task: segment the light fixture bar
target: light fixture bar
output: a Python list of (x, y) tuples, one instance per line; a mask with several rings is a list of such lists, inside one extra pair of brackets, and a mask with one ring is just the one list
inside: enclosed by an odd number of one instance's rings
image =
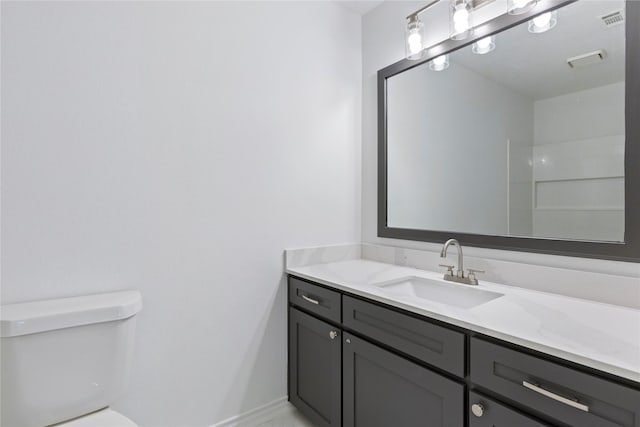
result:
[(471, 0), (471, 6), (472, 10), (476, 10), (480, 8), (488, 5), (496, 1), (497, 0)]
[[(492, 3), (497, 0), (471, 0), (470, 2), (472, 10), (476, 10), (487, 5)], [(433, 6), (442, 0), (435, 0), (430, 3), (407, 16), (406, 19), (409, 19), (422, 13)]]
[(413, 14), (408, 15), (406, 19), (410, 19), (417, 16), (421, 13), (425, 11), (430, 8), (436, 4), (440, 2), (440, 0), (434, 0), (434, 1), (419, 9), (412, 13)]

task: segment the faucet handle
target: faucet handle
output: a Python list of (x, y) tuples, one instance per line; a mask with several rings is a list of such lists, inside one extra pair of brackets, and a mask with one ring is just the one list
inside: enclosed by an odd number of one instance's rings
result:
[(440, 267), (444, 267), (448, 269), (448, 270), (445, 274), (445, 275), (449, 275), (453, 276), (454, 274), (453, 270), (455, 266), (453, 265), (439, 264)]
[(471, 281), (475, 281), (477, 285), (477, 279), (476, 274), (480, 273), (481, 274), (486, 272), (483, 270), (469, 268), (467, 269), (468, 273), (468, 277)]

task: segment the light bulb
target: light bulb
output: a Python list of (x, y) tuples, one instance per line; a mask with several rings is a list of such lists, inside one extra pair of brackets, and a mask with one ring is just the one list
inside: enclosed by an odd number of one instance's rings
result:
[(469, 28), (469, 24), (466, 22), (455, 22), (454, 24), (454, 28), (456, 33), (462, 33), (468, 30)]
[(464, 24), (468, 23), (468, 21), (469, 13), (463, 5), (462, 7), (458, 7), (454, 14), (453, 19), (455, 23)]
[(446, 57), (444, 54), (433, 59), (433, 61), (434, 65), (438, 66), (442, 66), (446, 61)]
[(491, 42), (491, 37), (486, 37), (482, 39), (481, 39), (476, 42), (479, 48), (484, 49), (488, 48), (490, 46)]
[(469, 29), (469, 12), (464, 8), (460, 8), (454, 13), (453, 18), (454, 24), (454, 28), (457, 33), (461, 33)]
[(408, 46), (409, 51), (412, 55), (416, 55), (420, 53), (422, 50), (422, 45), (419, 43), (410, 43)]
[(417, 32), (413, 32), (409, 35), (408, 39), (408, 43), (411, 44), (420, 44), (422, 43), (422, 39), (421, 35)]
[(495, 36), (489, 36), (476, 41), (472, 46), (472, 52), (476, 54), (485, 54), (490, 52), (495, 49)]
[(547, 12), (534, 18), (533, 19), (534, 24), (538, 27), (543, 27), (549, 24), (549, 23), (551, 19), (551, 12)]
[(429, 68), (434, 71), (441, 71), (449, 67), (449, 62), (448, 55), (444, 54), (446, 55), (441, 55), (437, 57), (436, 57), (429, 62)]
[(529, 21), (528, 27), (528, 31), (532, 33), (542, 33), (554, 28), (557, 22), (557, 11), (550, 11), (552, 12), (547, 12), (535, 17)]
[(516, 15), (525, 13), (531, 10), (537, 4), (537, 0), (508, 0), (508, 13), (512, 15)]
[(424, 25), (419, 19), (417, 15), (409, 17), (406, 30), (407, 39), (406, 37), (406, 55), (407, 59), (414, 60), (420, 59), (422, 55), (424, 37), (423, 33), (424, 29)]
[(472, 32), (472, 18), (470, 0), (450, 0), (450, 38), (454, 40), (462, 40), (467, 38)]
[(420, 52), (422, 49), (422, 38), (419, 32), (412, 32), (408, 37), (407, 41), (409, 49), (409, 50), (412, 54), (416, 54)]

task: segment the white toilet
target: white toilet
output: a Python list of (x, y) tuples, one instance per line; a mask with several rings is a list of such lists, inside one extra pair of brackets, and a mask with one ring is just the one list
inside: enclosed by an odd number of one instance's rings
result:
[(6, 305), (1, 306), (1, 402), (0, 425), (4, 427), (41, 427), (53, 425), (68, 427), (136, 427), (135, 423), (108, 407), (125, 390), (131, 365), (136, 315), (142, 308), (141, 294), (135, 290), (101, 294)]

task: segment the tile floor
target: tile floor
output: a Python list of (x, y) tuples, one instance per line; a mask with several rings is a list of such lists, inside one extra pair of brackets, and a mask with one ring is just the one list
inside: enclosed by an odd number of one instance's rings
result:
[(245, 427), (315, 427), (312, 423), (305, 418), (296, 408), (287, 403), (286, 407), (273, 414), (268, 421), (262, 421), (255, 425), (250, 426), (248, 425)]

